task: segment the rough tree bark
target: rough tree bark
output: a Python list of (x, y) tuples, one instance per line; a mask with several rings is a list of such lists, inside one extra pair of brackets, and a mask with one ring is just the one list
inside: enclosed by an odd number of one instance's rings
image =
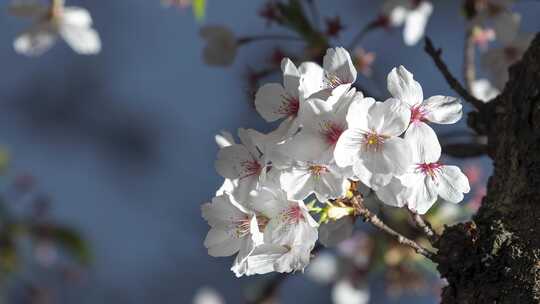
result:
[(488, 138), (489, 156), (494, 160), (494, 173), (489, 179), (487, 196), (483, 199), (482, 206), (471, 221), (447, 228), (435, 246), (439, 249), (437, 256), (438, 266), (441, 276), (448, 281), (448, 286), (443, 290), (442, 303), (446, 304), (453, 303), (465, 304), (478, 303), (510, 303), (515, 304), (540, 303), (540, 34), (538, 34), (521, 61), (510, 68), (510, 79), (501, 95), (494, 100), (468, 121), (477, 130), (483, 130)]

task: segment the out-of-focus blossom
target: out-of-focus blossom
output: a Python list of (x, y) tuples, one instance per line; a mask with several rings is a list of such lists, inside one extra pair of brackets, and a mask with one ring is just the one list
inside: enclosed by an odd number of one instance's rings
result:
[(338, 261), (335, 255), (327, 252), (322, 252), (313, 259), (310, 264), (306, 269), (306, 275), (311, 279), (315, 281), (320, 284), (328, 284), (334, 281), (338, 274)]
[(353, 57), (353, 61), (355, 66), (357, 70), (358, 71), (364, 75), (364, 76), (369, 77), (372, 75), (372, 66), (375, 60), (376, 56), (377, 55), (373, 52), (368, 52), (362, 48), (359, 48), (354, 51)]
[(325, 20), (326, 24), (326, 34), (331, 37), (338, 37), (339, 35), (345, 28), (341, 22), (341, 20), (339, 16), (337, 16), (333, 18), (328, 18)]
[(343, 279), (338, 282), (333, 286), (332, 293), (332, 300), (334, 304), (365, 304), (369, 303), (370, 295), (369, 289), (365, 286), (356, 286), (348, 279)]
[(19, 1), (14, 2), (10, 8), (10, 13), (16, 16), (25, 17), (34, 19), (34, 23), (30, 28), (19, 35), (14, 42), (14, 47), (17, 53), (29, 56), (38, 56), (44, 53), (51, 48), (59, 36), (78, 54), (86, 55), (90, 55), (99, 53), (101, 49), (101, 41), (97, 32), (92, 27), (92, 19), (89, 13), (86, 9), (78, 7), (66, 7), (63, 0), (54, 0), (50, 7), (39, 6), (39, 2)]
[(351, 259), (355, 266), (360, 269), (363, 269), (368, 267), (370, 260), (374, 247), (374, 242), (365, 232), (361, 231), (356, 231), (352, 236), (338, 244), (337, 249), (339, 253), (348, 258)]
[(482, 64), (490, 74), (494, 85), (499, 90), (503, 90), (505, 85), (508, 80), (508, 67), (519, 60), (525, 52), (530, 44), (534, 36), (531, 34), (525, 34), (523, 33), (518, 35), (515, 39), (499, 48), (493, 48), (484, 53), (482, 59)]
[(260, 16), (267, 21), (267, 26), (270, 26), (273, 22), (280, 23), (282, 18), (281, 14), (274, 1), (268, 1), (259, 12), (259, 16)]
[(429, 18), (433, 11), (433, 5), (430, 1), (408, 0), (386, 0), (383, 5), (382, 12), (389, 22), (390, 25), (395, 27), (404, 26), (404, 30), (403, 35), (405, 44), (410, 46), (414, 45), (423, 37)]
[(487, 50), (488, 46), (488, 44), (496, 39), (495, 32), (493, 29), (489, 28), (483, 28), (479, 26), (474, 26), (472, 32), (472, 39), (473, 43), (483, 51)]
[(201, 28), (199, 34), (206, 41), (206, 45), (203, 51), (203, 59), (206, 64), (213, 66), (227, 66), (233, 64), (238, 48), (238, 40), (230, 29), (224, 26), (212, 25), (206, 25)]
[(192, 0), (163, 0), (161, 1), (164, 6), (176, 6), (181, 8), (185, 8), (189, 7), (192, 3)]
[(196, 292), (193, 298), (193, 304), (225, 304), (225, 301), (221, 295), (215, 289), (208, 287), (200, 287)]
[(497, 40), (505, 44), (509, 43), (514, 40), (518, 33), (521, 21), (521, 17), (519, 14), (512, 12), (511, 7), (515, 2), (515, 0), (472, 0), (474, 9), (476, 14), (472, 20), (474, 24), (483, 25), (487, 25), (493, 28)]
[(471, 92), (473, 96), (485, 102), (488, 102), (500, 94), (500, 90), (499, 90), (493, 86), (489, 80), (484, 78), (480, 78), (482, 79), (477, 79), (473, 81), (471, 89)]
[(482, 168), (479, 164), (473, 163), (469, 165), (468, 165), (464, 168), (464, 172), (468, 179), (471, 185), (473, 185), (479, 183), (482, 176)]

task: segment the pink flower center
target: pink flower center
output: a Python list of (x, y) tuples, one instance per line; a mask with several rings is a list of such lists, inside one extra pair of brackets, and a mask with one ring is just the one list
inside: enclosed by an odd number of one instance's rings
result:
[(425, 109), (420, 105), (416, 105), (411, 107), (411, 116), (410, 123), (425, 121), (425, 116), (427, 113)]
[(278, 109), (276, 113), (292, 117), (296, 117), (298, 113), (300, 105), (299, 99), (297, 97), (293, 97), (289, 95), (283, 95), (282, 98), (282, 103)]
[(441, 163), (437, 162), (433, 163), (425, 163), (419, 164), (417, 165), (417, 169), (421, 171), (420, 172), (427, 176), (430, 176), (434, 181), (436, 178), (436, 174), (443, 165)]
[(258, 161), (254, 160), (246, 160), (241, 163), (243, 173), (241, 177), (239, 178), (245, 178), (251, 176), (258, 175), (260, 174), (262, 170), (262, 166)]
[(304, 216), (301, 209), (299, 205), (294, 205), (287, 209), (283, 215), (285, 223), (286, 222), (289, 224), (297, 224), (301, 221), (304, 220)]
[(384, 141), (389, 137), (384, 135), (378, 134), (374, 132), (369, 132), (371, 133), (365, 133), (363, 143), (365, 151), (377, 152), (382, 151), (383, 145), (384, 147)]
[(330, 146), (334, 146), (337, 142), (339, 138), (344, 131), (344, 127), (337, 123), (333, 122), (325, 122), (322, 127), (321, 133), (322, 133), (326, 141)]

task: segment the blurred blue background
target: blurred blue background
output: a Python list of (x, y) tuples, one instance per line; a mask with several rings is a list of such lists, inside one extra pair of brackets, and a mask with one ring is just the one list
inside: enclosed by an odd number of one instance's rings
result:
[[(4, 13), (0, 19), (0, 61), (3, 73), (0, 82), (0, 143), (9, 150), (13, 158), (10, 172), (14, 174), (27, 172), (36, 176), (42, 189), (51, 194), (54, 218), (78, 227), (91, 244), (96, 258), (85, 279), (61, 292), (61, 303), (161, 303), (190, 303), (195, 291), (202, 286), (210, 286), (222, 293), (228, 303), (241, 303), (246, 283), (260, 278), (236, 279), (229, 270), (231, 259), (217, 259), (208, 256), (202, 242), (208, 228), (200, 216), (200, 204), (209, 200), (222, 181), (212, 167), (217, 150), (213, 136), (221, 129), (234, 130), (244, 126), (268, 131), (268, 126), (256, 115), (246, 98), (247, 82), (243, 79), (248, 65), (257, 66), (272, 50), (275, 42), (254, 43), (240, 50), (234, 65), (224, 69), (205, 66), (201, 58), (203, 42), (198, 35), (199, 26), (189, 10), (165, 9), (158, 0), (68, 1), (68, 5), (79, 5), (89, 9), (102, 39), (104, 50), (97, 56), (78, 56), (62, 42), (40, 58), (27, 58), (16, 54), (12, 47), (13, 38), (29, 24)], [(370, 51), (376, 51), (375, 77), (382, 80), (393, 66), (404, 64), (424, 87), (425, 95), (442, 94), (453, 95), (420, 44), (408, 48), (402, 43), (401, 29), (386, 33), (382, 31), (370, 33), (362, 45)], [(455, 75), (460, 75), (463, 50), (464, 21), (459, 12), (459, 1), (435, 1), (435, 10), (426, 32), (443, 51), (443, 56)], [(268, 32), (280, 32), (279, 28), (268, 28), (256, 14), (264, 1), (231, 1), (209, 0), (205, 24), (228, 24), (239, 36)], [(341, 39), (346, 45), (354, 33), (373, 18), (381, 1), (317, 1), (326, 16), (340, 15), (347, 29)], [(328, 291), (298, 275), (287, 281), (282, 289), (284, 303), (329, 303)], [(521, 1), (516, 6), (524, 21), (523, 31), (540, 30), (540, 21), (535, 14), (540, 11), (540, 2)], [(420, 303), (421, 299), (400, 298), (387, 303)], [(381, 96), (389, 95), (368, 82), (364, 82)], [(378, 292), (373, 303), (386, 303)], [(435, 299), (422, 299), (431, 304)], [(1, 1), (3, 9), (9, 2)]]

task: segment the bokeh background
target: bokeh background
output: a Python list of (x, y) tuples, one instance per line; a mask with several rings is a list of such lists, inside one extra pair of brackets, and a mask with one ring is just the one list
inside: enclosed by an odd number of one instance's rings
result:
[[(249, 127), (264, 131), (270, 129), (252, 108), (247, 98), (246, 67), (261, 65), (276, 44), (294, 48), (294, 43), (258, 42), (241, 49), (233, 66), (226, 68), (209, 67), (202, 62), (201, 53), (204, 44), (198, 34), (201, 23), (195, 21), (190, 11), (163, 7), (158, 0), (66, 1), (70, 4), (89, 8), (102, 39), (103, 49), (99, 56), (78, 56), (62, 42), (40, 58), (28, 58), (16, 54), (12, 47), (13, 38), (29, 24), (7, 15), (4, 8), (9, 2), (2, 0), (0, 23), (0, 63), (2, 71), (0, 82), (0, 144), (10, 152), (12, 158), (7, 177), (27, 173), (34, 175), (41, 190), (50, 194), (53, 218), (77, 228), (90, 243), (94, 258), (92, 264), (76, 282), (58, 285), (45, 274), (32, 268), (20, 275), (38, 280), (54, 290), (57, 297), (53, 303), (191, 303), (195, 291), (204, 286), (214, 288), (230, 303), (242, 303), (242, 293), (263, 277), (236, 279), (229, 269), (232, 259), (217, 259), (208, 256), (202, 242), (208, 228), (200, 215), (200, 205), (210, 199), (222, 180), (212, 167), (217, 150), (213, 137), (221, 128), (233, 131), (240, 127)], [(360, 79), (366, 87), (381, 96), (388, 96), (385, 90), (385, 76), (393, 66), (404, 64), (424, 87), (425, 95), (454, 95), (422, 49), (423, 43), (407, 48), (402, 41), (401, 30), (371, 32), (362, 44), (364, 48), (377, 53), (374, 80)], [(461, 75), (464, 29), (464, 19), (460, 14), (459, 1), (437, 0), (426, 32), (444, 52), (444, 58), (455, 75)], [(264, 1), (231, 1), (209, 0), (204, 24), (225, 24), (241, 35), (282, 31), (276, 28), (269, 29), (257, 13)], [(375, 16), (381, 1), (320, 1), (321, 11), (328, 16), (339, 15), (348, 29), (339, 37), (346, 45), (352, 35)], [(298, 274), (284, 282), (281, 292), (283, 303), (329, 303), (329, 290)], [(432, 303), (437, 300), (432, 296), (417, 297), (413, 295), (391, 298), (384, 295), (382, 281), (375, 277), (372, 287), (372, 303)], [(540, 29), (540, 2), (520, 0), (515, 8), (523, 17), (522, 30), (531, 32)], [(486, 177), (491, 165), (484, 159), (466, 160), (481, 164)], [(442, 130), (465, 129), (463, 121), (460, 126), (447, 127)]]

